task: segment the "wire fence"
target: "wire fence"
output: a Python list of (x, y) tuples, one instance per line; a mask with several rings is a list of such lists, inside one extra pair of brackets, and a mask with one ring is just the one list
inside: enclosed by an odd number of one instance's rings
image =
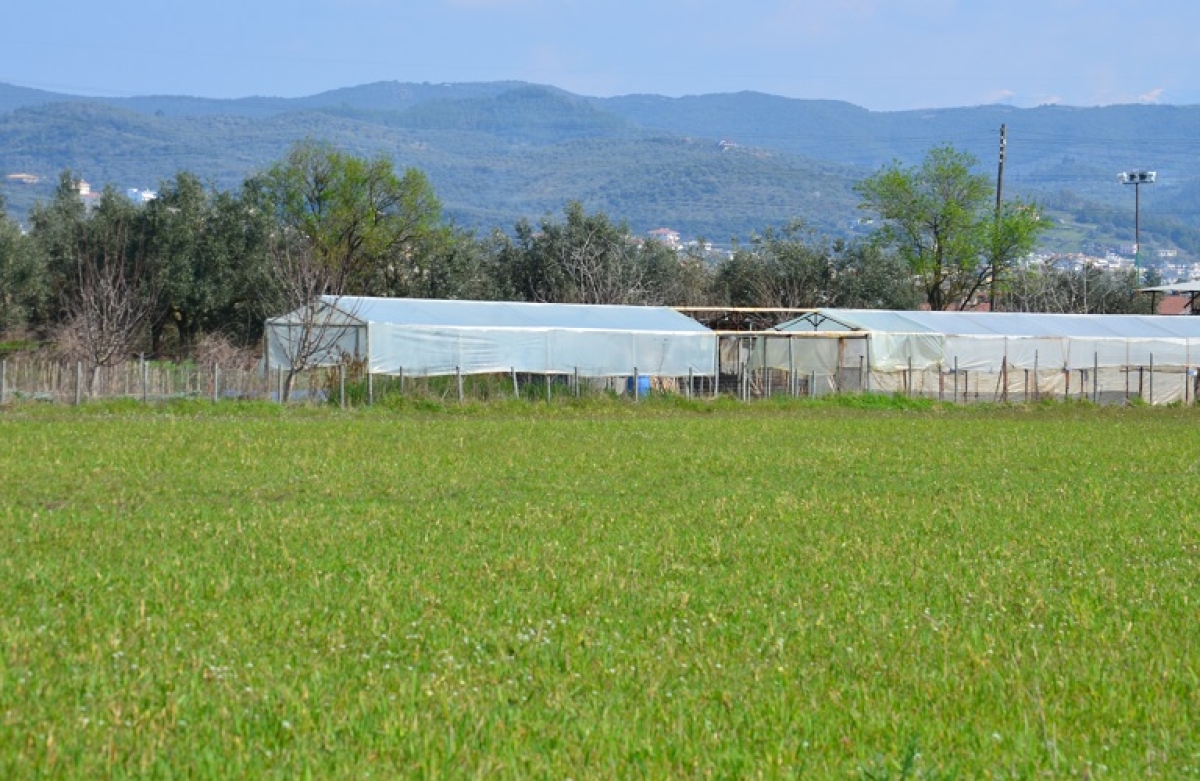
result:
[(280, 401), (355, 406), (374, 404), (398, 397), (447, 401), (488, 401), (517, 398), (532, 401), (603, 395), (638, 399), (654, 394), (671, 394), (699, 399), (725, 396), (745, 400), (866, 393), (920, 397), (955, 403), (1024, 403), (1050, 399), (1090, 401), (1097, 404), (1172, 403), (1195, 404), (1200, 393), (1200, 375), (1195, 368), (1155, 365), (1089, 369), (1015, 369), (992, 372), (961, 370), (954, 364), (926, 369), (896, 368), (886, 371), (870, 366), (864, 355), (830, 364), (771, 366), (758, 351), (726, 350), (712, 371), (676, 377), (641, 376), (634, 367), (626, 376), (584, 377), (577, 374), (537, 374), (513, 371), (499, 374), (419, 376), (367, 374), (362, 363), (350, 363), (298, 373), (288, 389), (286, 372), (253, 366), (170, 362), (139, 359), (89, 369), (87, 364), (19, 354), (0, 360), (0, 404), (30, 403), (79, 404), (94, 400), (123, 399), (157, 402), (176, 399)]

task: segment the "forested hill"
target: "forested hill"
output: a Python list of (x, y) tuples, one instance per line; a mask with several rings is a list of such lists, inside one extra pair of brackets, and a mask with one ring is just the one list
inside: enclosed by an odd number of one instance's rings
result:
[(571, 198), (626, 222), (637, 232), (663, 226), (723, 243), (798, 217), (831, 234), (854, 235), (860, 228), (853, 183), (894, 159), (914, 163), (932, 146), (950, 143), (975, 155), (989, 174), (996, 168), (1000, 125), (1008, 126), (1005, 193), (1036, 198), (1049, 206), (1064, 227), (1054, 240), (1066, 243), (1130, 241), (1133, 195), (1115, 181), (1117, 172), (1139, 168), (1158, 171), (1158, 184), (1143, 192), (1143, 243), (1200, 252), (1195, 227), (1200, 209), (1200, 170), (1193, 161), (1200, 138), (1200, 106), (1043, 107), (1028, 109), (1001, 106), (876, 113), (844, 102), (789, 99), (750, 92), (673, 98), (645, 95), (593, 99), (545, 86), (511, 82), (431, 85), (385, 82), (290, 99), (254, 97), (223, 101), (188, 97), (85, 98), (0, 85), (0, 175), (32, 174), (39, 184), (0, 179), (9, 210), (21, 216), (36, 199), (47, 197), (60, 171), (70, 169), (96, 187), (155, 188), (160, 181), (186, 169), (219, 187), (232, 187), (278, 158), (296, 139), (324, 139), (356, 154), (382, 153), (425, 172), (456, 222), (485, 230), (559, 210)]

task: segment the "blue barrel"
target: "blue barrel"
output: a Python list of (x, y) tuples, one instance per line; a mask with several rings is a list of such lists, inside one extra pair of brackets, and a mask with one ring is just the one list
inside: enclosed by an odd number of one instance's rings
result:
[[(647, 375), (638, 375), (636, 379), (637, 381), (637, 397), (646, 397), (651, 392), (651, 377)], [(634, 376), (627, 379), (626, 389), (627, 393), (634, 394)]]

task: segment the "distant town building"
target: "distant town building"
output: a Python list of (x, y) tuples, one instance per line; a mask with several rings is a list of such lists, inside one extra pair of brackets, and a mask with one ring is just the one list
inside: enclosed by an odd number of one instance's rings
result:
[(648, 232), (650, 239), (658, 242), (673, 250), (678, 250), (682, 249), (682, 244), (679, 232), (666, 228), (658, 228)]

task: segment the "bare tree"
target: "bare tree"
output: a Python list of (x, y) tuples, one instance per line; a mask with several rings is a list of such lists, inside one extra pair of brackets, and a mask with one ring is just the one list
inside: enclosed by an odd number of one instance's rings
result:
[(300, 373), (329, 361), (346, 329), (346, 321), (355, 314), (340, 305), (351, 269), (347, 264), (332, 264), (319, 257), (306, 238), (285, 228), (271, 242), (265, 282), (262, 290), (267, 308), (283, 308), (287, 313), (268, 322), (268, 333), (277, 351), (276, 360), (282, 357), (280, 369), (285, 371), (281, 402), (287, 402), (291, 397), (296, 378)]
[(146, 269), (144, 245), (138, 211), (112, 191), (106, 191), (95, 213), (83, 224), (74, 246), (74, 284), (65, 292), (63, 304), (64, 325), (60, 332), (60, 343), (87, 363), (89, 371), (88, 392), (92, 393), (102, 367), (111, 366), (126, 360), (157, 306), (156, 289)]

